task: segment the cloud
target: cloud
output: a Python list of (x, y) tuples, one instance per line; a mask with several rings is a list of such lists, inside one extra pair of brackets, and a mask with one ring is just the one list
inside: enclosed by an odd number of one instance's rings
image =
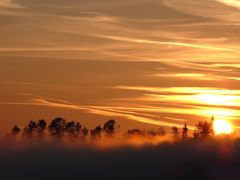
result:
[(150, 124), (154, 125), (171, 127), (173, 126), (182, 127), (182, 124), (171, 123), (164, 121), (154, 119), (141, 116), (145, 114), (136, 113), (132, 113), (127, 107), (124, 111), (117, 107), (116, 108), (108, 106), (82, 106), (71, 104), (62, 103), (49, 101), (45, 99), (34, 99), (34, 100), (36, 103), (36, 105), (50, 106), (51, 107), (64, 108), (76, 110), (81, 110), (86, 111), (92, 114), (107, 116), (114, 117), (123, 117), (129, 120), (132, 120), (143, 123)]
[(165, 92), (179, 94), (207, 94), (211, 93), (212, 94), (231, 95), (240, 95), (240, 90), (220, 89), (221, 88), (207, 87), (166, 87), (168, 88), (160, 87), (153, 87), (135, 86), (116, 86), (112, 88), (114, 88), (118, 89), (135, 90), (150, 92), (161, 93)]
[(219, 67), (230, 67), (240, 69), (240, 64), (227, 63), (224, 63), (220, 64), (213, 64), (214, 66)]
[(208, 80), (206, 81), (216, 80), (219, 78), (215, 77), (210, 77), (206, 74), (194, 73), (167, 73), (163, 74), (157, 74), (154, 76), (162, 77), (166, 77), (171, 78), (169, 77), (176, 78), (187, 79), (202, 80)]
[(215, 0), (217, 1), (225, 4), (229, 6), (235, 7), (240, 9), (240, 0)]
[[(208, 87), (203, 88), (199, 87), (171, 87), (167, 88), (161, 87), (137, 87), (131, 86), (118, 86), (113, 88), (136, 91), (142, 91), (142, 95), (138, 97), (134, 98), (129, 98), (128, 101), (131, 102), (131, 101), (138, 102), (142, 104), (154, 104), (154, 106), (145, 107), (141, 108), (137, 107), (132, 109), (130, 107), (126, 107), (126, 109), (145, 112), (158, 112), (175, 114), (190, 115), (198, 115), (203, 117), (207, 117), (214, 116), (217, 118), (232, 119), (236, 118), (240, 116), (240, 112), (238, 106), (240, 102), (240, 97), (239, 99), (240, 91), (238, 90), (221, 89)], [(175, 105), (176, 107), (172, 106)]]
[(81, 48), (73, 47), (60, 47), (58, 48), (0, 48), (0, 52), (49, 52), (54, 51), (52, 52), (65, 51), (90, 51), (94, 49), (89, 48), (83, 48), (79, 47)]
[(181, 42), (176, 42), (158, 41), (144, 39), (140, 39), (127, 37), (114, 36), (102, 35), (96, 35), (99, 37), (110, 39), (118, 41), (122, 41), (134, 43), (147, 44), (164, 45), (169, 45), (178, 46), (194, 48), (205, 49), (220, 51), (233, 51), (230, 49), (226, 48), (216, 47), (209, 45), (204, 45), (196, 44)]
[[(87, 113), (99, 115), (110, 117), (122, 117), (126, 119), (135, 121), (139, 122), (153, 125), (170, 127), (174, 126), (178, 127), (182, 127), (182, 124), (168, 122), (157, 119), (149, 118), (155, 116), (143, 113), (134, 112), (130, 111), (132, 109), (130, 108), (126, 108), (124, 109), (120, 107), (102, 106), (82, 106), (74, 104), (68, 103), (67, 104), (68, 101), (60, 100), (49, 98), (45, 98), (39, 97), (35, 98), (34, 98), (31, 102), (1, 102), (0, 104), (5, 105), (20, 105), (41, 106), (45, 106), (50, 107), (67, 109), (74, 110), (78, 110), (87, 112)], [(190, 129), (193, 129), (193, 127), (189, 126)]]
[(13, 1), (15, 0), (0, 0), (0, 9), (1, 7), (10, 8), (22, 8), (25, 7), (15, 2)]
[(29, 82), (13, 81), (0, 81), (0, 84), (6, 85), (10, 87), (10, 86), (21, 87), (27, 87), (29, 89), (35, 89), (48, 90), (63, 91), (67, 91), (77, 88), (73, 86), (68, 86), (61, 84), (49, 84), (51, 83), (45, 84), (33, 82)]
[[(56, 5), (53, 1), (49, 2), (45, 1), (38, 2), (26, 1), (21, 1), (29, 8), (19, 11), (4, 10), (11, 13), (16, 13), (16, 18), (12, 21), (13, 18), (4, 14), (2, 20), (4, 22), (0, 31), (1, 37), (0, 47), (1, 54), (7, 54), (7, 56), (27, 56), (67, 58), (75, 58), (84, 57), (85, 59), (130, 60), (154, 61), (161, 60), (203, 60), (208, 61), (212, 59), (230, 59), (238, 57), (238, 50), (234, 44), (238, 44), (237, 33), (237, 28), (234, 23), (228, 23), (208, 18), (202, 18), (202, 14), (197, 16), (189, 16), (190, 5), (184, 1), (176, 1), (177, 4), (186, 4), (187, 10), (183, 9), (180, 14), (178, 9), (174, 11), (174, 7), (167, 7), (154, 1), (148, 2), (142, 0), (129, 3), (126, 1), (119, 2), (115, 1), (111, 2), (107, 1), (101, 3), (97, 2), (93, 3), (72, 1), (66, 2), (61, 1)], [(205, 9), (196, 5), (192, 10)], [(131, 13), (126, 16), (125, 8), (126, 6)], [(153, 17), (148, 16), (154, 8)], [(162, 15), (171, 16), (171, 20), (169, 20)], [(17, 13), (24, 14), (24, 17), (20, 17)], [(145, 8), (148, 13), (140, 13), (142, 10), (145, 12)], [(48, 7), (55, 8), (52, 12)], [(8, 29), (9, 25), (13, 26), (11, 30)], [(69, 51), (75, 51), (71, 55)], [(60, 55), (57, 51), (62, 51)], [(197, 4), (206, 4), (197, 2)], [(8, 52), (17, 52), (11, 54)], [(214, 2), (225, 7), (224, 5)], [(118, 7), (119, 3), (122, 6)], [(118, 11), (115, 15), (115, 10)]]

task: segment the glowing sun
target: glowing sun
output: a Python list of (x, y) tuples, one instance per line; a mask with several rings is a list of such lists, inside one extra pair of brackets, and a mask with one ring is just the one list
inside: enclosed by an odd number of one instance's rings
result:
[(213, 123), (213, 127), (216, 135), (225, 134), (231, 134), (233, 131), (233, 126), (228, 122), (224, 120), (215, 120)]

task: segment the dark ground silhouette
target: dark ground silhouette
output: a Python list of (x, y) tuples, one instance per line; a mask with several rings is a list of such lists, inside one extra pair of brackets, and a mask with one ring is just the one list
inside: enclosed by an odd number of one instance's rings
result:
[(226, 139), (218, 140), (203, 139), (205, 140), (192, 140), (184, 142), (162, 144), (154, 146), (145, 146), (140, 148), (136, 148), (128, 146), (124, 146), (120, 148), (101, 150), (89, 147), (69, 148), (58, 145), (45, 145), (41, 146), (16, 149), (10, 148), (1, 148), (0, 153), (0, 179), (5, 180), (26, 180), (30, 179), (41, 180), (53, 180), (90, 179), (97, 180), (102, 179), (106, 180), (127, 179), (131, 180), (140, 179), (148, 180), (163, 179), (178, 179), (205, 180), (240, 179), (239, 169), (240, 165), (240, 140), (231, 141)]

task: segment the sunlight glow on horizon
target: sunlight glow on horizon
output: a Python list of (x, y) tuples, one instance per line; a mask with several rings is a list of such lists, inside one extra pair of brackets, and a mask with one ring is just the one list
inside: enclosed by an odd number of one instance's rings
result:
[(228, 121), (222, 120), (215, 120), (213, 123), (213, 127), (216, 135), (227, 134), (231, 134), (233, 131), (233, 127)]
[(156, 87), (138, 86), (115, 86), (112, 88), (116, 89), (131, 90), (133, 90), (146, 91), (158, 93), (167, 92), (176, 93), (197, 94), (216, 94), (231, 95), (235, 94), (240, 95), (240, 90), (234, 89), (233, 90), (229, 89), (218, 88), (208, 87)]
[(195, 96), (195, 100), (204, 103), (211, 105), (217, 105), (232, 106), (236, 106), (239, 104), (236, 101), (238, 100), (239, 102), (240, 98), (237, 96), (224, 95), (216, 94), (199, 94)]
[(154, 102), (159, 103), (163, 103), (167, 102), (176, 105), (180, 108), (170, 107), (156, 110), (152, 109), (152, 111), (156, 111), (168, 113), (196, 115), (206, 118), (214, 115), (218, 119), (223, 119), (227, 120), (234, 119), (240, 115), (240, 111), (236, 108), (240, 102), (239, 90), (222, 89), (215, 88), (197, 87), (172, 87), (168, 88), (154, 87), (121, 87), (117, 87), (119, 88), (141, 91), (146, 91), (150, 94), (144, 93), (142, 97), (135, 98), (135, 101), (138, 101), (148, 103)]

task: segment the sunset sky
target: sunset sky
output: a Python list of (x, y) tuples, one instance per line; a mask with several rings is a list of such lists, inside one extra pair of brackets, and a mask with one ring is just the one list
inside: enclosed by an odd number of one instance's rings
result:
[(0, 0), (0, 131), (5, 131), (15, 124), (24, 125), (28, 120), (44, 118), (48, 120), (59, 116), (72, 120), (79, 120), (83, 124), (89, 127), (95, 126), (110, 118), (116, 119), (123, 129), (153, 127), (161, 125), (166, 127), (179, 126), (186, 122), (190, 128), (199, 120), (208, 120), (214, 115), (216, 119), (229, 120), (237, 130), (240, 126), (240, 6), (240, 0), (114, 0)]

